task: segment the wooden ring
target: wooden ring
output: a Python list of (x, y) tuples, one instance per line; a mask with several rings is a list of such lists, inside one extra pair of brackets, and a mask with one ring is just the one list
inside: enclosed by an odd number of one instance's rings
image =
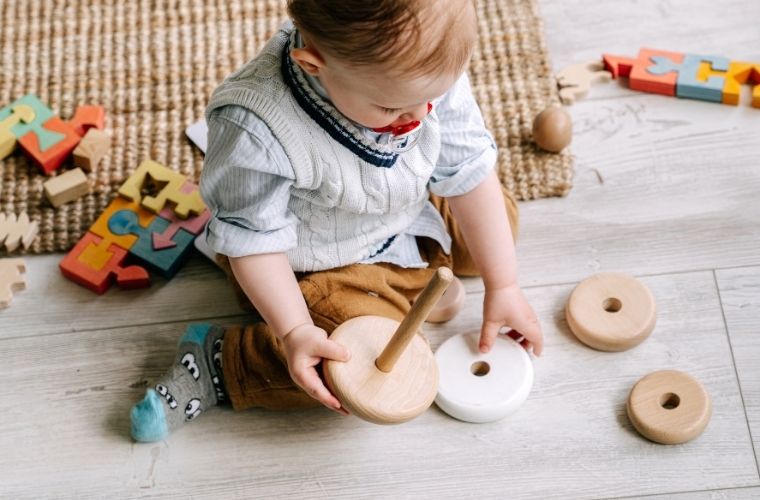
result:
[(633, 386), (627, 401), (627, 412), (631, 422), (638, 432), (651, 441), (663, 444), (677, 444), (686, 442), (700, 435), (710, 420), (712, 407), (709, 395), (701, 383), (686, 373), (673, 370), (663, 370), (646, 375)]
[(591, 276), (580, 283), (571, 293), (566, 308), (566, 319), (571, 330), (580, 341), (593, 348), (604, 351), (622, 351), (638, 345), (650, 335), (656, 324), (656, 307), (654, 299), (648, 288), (638, 280), (628, 275), (621, 273), (603, 272)]
[(330, 334), (330, 339), (346, 347), (352, 353), (348, 363), (325, 359), (324, 372), (327, 385), (343, 405), (353, 414), (365, 420), (380, 424), (393, 424), (405, 422), (421, 414), (432, 404), (438, 389), (438, 370), (433, 353), (424, 337), (416, 334), (401, 355), (391, 372), (383, 372), (376, 365), (376, 360), (398, 328), (400, 322), (380, 316), (359, 316), (342, 323)]
[(532, 387), (534, 377), (532, 361), (523, 347), (512, 339), (505, 335), (498, 335), (491, 350), (485, 354), (478, 351), (480, 332), (471, 332), (453, 336), (444, 342), (438, 349), (435, 355), (440, 373), (438, 392), (435, 402), (441, 409), (453, 417), (467, 422), (478, 423), (490, 422), (504, 418), (518, 409), (527, 398)]

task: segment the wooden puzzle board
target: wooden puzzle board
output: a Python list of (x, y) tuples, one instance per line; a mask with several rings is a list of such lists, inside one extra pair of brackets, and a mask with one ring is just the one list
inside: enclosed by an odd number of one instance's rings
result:
[[(201, 118), (209, 95), (222, 78), (251, 58), (277, 28), (285, 16), (285, 1), (239, 0), (211, 3), (200, 0), (154, 3), (148, 8), (136, 8), (129, 3), (88, 0), (22, 0), (0, 3), (3, 31), (0, 37), (0, 54), (5, 54), (0, 65), (0, 108), (29, 92), (36, 95), (64, 119), (70, 118), (78, 104), (102, 104), (107, 112), (106, 128), (112, 135), (112, 148), (90, 175), (91, 194), (54, 210), (47, 202), (41, 185), (45, 179), (20, 151), (0, 162), (0, 212), (25, 212), (40, 225), (40, 236), (29, 251), (39, 253), (68, 250), (79, 240), (141, 161), (150, 158), (196, 180), (202, 167), (202, 156), (183, 135), (186, 127)], [(546, 106), (559, 100), (546, 49), (536, 0), (478, 0), (480, 39), (470, 70), (474, 91), (486, 120), (500, 148), (499, 170), (502, 181), (520, 200), (562, 195), (569, 191), (573, 164), (569, 152), (559, 155), (540, 152), (530, 142), (531, 119)]]

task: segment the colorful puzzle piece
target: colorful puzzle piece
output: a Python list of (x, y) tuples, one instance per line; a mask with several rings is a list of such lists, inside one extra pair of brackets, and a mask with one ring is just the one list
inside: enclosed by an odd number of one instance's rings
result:
[(137, 257), (155, 269), (168, 280), (175, 275), (184, 259), (192, 247), (193, 235), (183, 230), (178, 230), (174, 236), (175, 245), (169, 248), (153, 249), (152, 233), (166, 233), (170, 222), (157, 216), (147, 228), (141, 226), (138, 222), (137, 214), (130, 210), (119, 210), (112, 215), (108, 223), (109, 230), (116, 235), (136, 234), (138, 238), (134, 245), (130, 248), (130, 253)]
[(137, 266), (122, 267), (122, 265), (127, 255), (127, 251), (92, 233), (88, 232), (67, 255), (59, 265), (62, 272), (66, 277), (99, 294), (103, 294), (115, 279), (118, 286), (122, 288), (140, 288), (149, 286), (150, 282), (149, 275), (144, 268)]
[(104, 129), (105, 125), (105, 110), (102, 106), (94, 105), (83, 105), (76, 108), (74, 116), (73, 116), (69, 123), (78, 135), (84, 137), (89, 130), (94, 128), (100, 130)]
[(111, 202), (96, 220), (90, 228), (89, 231), (103, 238), (107, 239), (112, 243), (126, 250), (130, 250), (137, 241), (138, 237), (132, 233), (121, 234), (113, 233), (109, 228), (109, 219), (117, 212), (123, 210), (128, 210), (136, 213), (138, 224), (142, 227), (147, 228), (156, 217), (156, 215), (144, 209), (136, 202), (124, 198), (118, 197)]
[[(26, 114), (30, 108), (33, 115), (31, 120), (24, 120), (15, 124), (11, 127), (11, 132), (17, 139), (32, 131), (39, 131), (44, 123), (55, 115), (53, 111), (32, 94), (28, 94), (15, 101), (5, 108), (0, 109), (0, 123), (12, 113), (14, 108), (22, 106)], [(42, 141), (46, 146), (51, 138), (46, 136)], [(47, 135), (42, 130), (41, 135)]]
[[(186, 180), (184, 176), (150, 160), (145, 160), (123, 185), (119, 190), (119, 194), (133, 201), (140, 201), (141, 205), (155, 213), (160, 213), (167, 201), (174, 203), (174, 212), (180, 219), (187, 219), (190, 213), (198, 215), (206, 209), (198, 190), (189, 193), (182, 192), (182, 188)], [(159, 190), (155, 196), (149, 193), (144, 193), (145, 188), (153, 185), (157, 186)]]
[(727, 58), (719, 56), (709, 56), (671, 52), (642, 48), (636, 59), (606, 54), (602, 56), (606, 68), (612, 74), (613, 78), (629, 76), (631, 89), (727, 104), (738, 104), (740, 89), (741, 84), (750, 83), (754, 85), (752, 103), (752, 107), (760, 107), (760, 63), (732, 62)]
[(683, 58), (682, 62), (677, 64), (668, 58), (657, 56), (651, 57), (655, 65), (646, 69), (651, 73), (656, 75), (677, 74), (676, 89), (676, 96), (681, 97), (716, 102), (722, 102), (722, 92), (725, 82), (725, 76), (711, 76), (704, 81), (700, 80), (698, 75), (700, 67), (703, 63), (709, 64), (712, 71), (724, 71), (723, 75), (728, 69), (730, 61), (726, 58), (717, 56), (709, 56), (686, 54)]
[(604, 71), (604, 64), (600, 61), (591, 61), (591, 62), (572, 65), (564, 69), (557, 74), (557, 82), (560, 88), (560, 97), (563, 103), (568, 104), (572, 104), (576, 100), (585, 97), (589, 91), (592, 83), (599, 82), (606, 82), (610, 80), (612, 76), (609, 71)]
[[(183, 229), (196, 236), (201, 233), (210, 217), (210, 213), (208, 209), (204, 210), (200, 215), (183, 220), (178, 218), (170, 208), (165, 208), (158, 214), (164, 219), (168, 220), (170, 224), (164, 233), (152, 233), (152, 242), (154, 250), (173, 247), (177, 243), (172, 239), (179, 229)], [(198, 190), (198, 186), (196, 184), (186, 181), (181, 190), (186, 193), (191, 193)]]
[[(723, 98), (722, 102), (725, 104), (738, 105), (740, 96), (741, 84), (750, 83), (754, 85), (751, 104), (754, 107), (760, 108), (760, 63), (752, 63), (735, 61), (730, 63), (726, 76), (726, 81), (723, 90)], [(704, 78), (704, 75), (700, 74), (700, 78)]]
[(77, 145), (87, 130), (91, 128), (103, 128), (105, 119), (104, 107), (89, 105), (78, 107), (71, 122), (66, 122), (55, 116), (52, 110), (43, 103), (34, 95), (28, 94), (17, 100), (7, 107), (0, 109), (0, 160), (11, 153), (18, 142), (34, 163), (47, 175), (58, 168)]
[(0, 259), (0, 309), (8, 307), (13, 297), (13, 292), (25, 289), (26, 283), (23, 275), (26, 269), (23, 259), (17, 258), (7, 259)]
[[(121, 187), (132, 197), (116, 197), (91, 227), (89, 232), (66, 257), (60, 266), (64, 275), (98, 293), (104, 293), (115, 275), (120, 287), (149, 286), (145, 268), (133, 266), (124, 269), (122, 263), (127, 254), (154, 269), (168, 280), (174, 276), (193, 247), (192, 242), (202, 231), (211, 214), (200, 199), (198, 186), (184, 177), (155, 162), (146, 160)], [(183, 219), (178, 216), (176, 209), (181, 206), (187, 209), (185, 216), (196, 211), (199, 215)], [(155, 209), (159, 215), (144, 208), (147, 199), (153, 200)], [(174, 208), (165, 201), (175, 203)]]
[(35, 114), (33, 108), (24, 104), (16, 104), (0, 110), (0, 160), (8, 156), (14, 150), (17, 140), (17, 136), (12, 132), (12, 128), (19, 123), (28, 124), (34, 122)]

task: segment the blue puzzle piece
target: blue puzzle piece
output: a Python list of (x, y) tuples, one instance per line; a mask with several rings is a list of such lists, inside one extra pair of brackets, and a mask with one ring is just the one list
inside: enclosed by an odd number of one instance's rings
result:
[(710, 63), (713, 71), (727, 71), (731, 61), (726, 57), (686, 54), (682, 63), (677, 63), (664, 56), (651, 56), (654, 66), (647, 68), (648, 72), (655, 75), (662, 75), (672, 72), (677, 72), (676, 93), (678, 97), (695, 99), (713, 102), (722, 102), (722, 94), (725, 83), (725, 77), (717, 75), (710, 76), (705, 82), (697, 78), (700, 65), (704, 62)]
[(46, 129), (43, 125), (49, 119), (55, 116), (54, 112), (35, 96), (31, 94), (28, 94), (15, 101), (8, 106), (0, 109), (0, 122), (9, 117), (12, 113), (14, 107), (22, 105), (30, 107), (34, 113), (34, 119), (29, 122), (23, 122), (17, 123), (10, 127), (10, 131), (16, 138), (20, 138), (30, 132), (35, 133), (38, 138), (40, 151), (43, 152), (66, 138), (66, 135)]
[(676, 92), (678, 97), (690, 98), (713, 102), (722, 102), (723, 90), (726, 81), (724, 76), (713, 75), (708, 77), (707, 81), (698, 80), (698, 76), (699, 68), (702, 62), (710, 63), (713, 71), (727, 71), (731, 61), (727, 58), (719, 56), (707, 56), (687, 54), (684, 59), (682, 70), (679, 73)]
[(647, 72), (654, 75), (664, 75), (671, 72), (680, 72), (683, 63), (677, 63), (665, 56), (656, 55), (649, 58), (655, 64), (646, 68)]
[(174, 236), (172, 240), (176, 242), (176, 246), (155, 251), (152, 244), (152, 233), (164, 233), (170, 222), (158, 216), (146, 228), (139, 225), (137, 214), (130, 210), (119, 210), (112, 215), (108, 222), (108, 227), (111, 232), (118, 235), (133, 234), (139, 236), (137, 241), (128, 252), (155, 270), (167, 279), (171, 279), (177, 272), (193, 247), (192, 243), (195, 236), (181, 228)]

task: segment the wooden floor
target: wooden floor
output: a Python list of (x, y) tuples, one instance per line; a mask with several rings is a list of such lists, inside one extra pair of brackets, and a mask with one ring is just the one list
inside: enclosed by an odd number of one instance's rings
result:
[[(160, 282), (148, 290), (125, 292), (114, 290), (99, 298), (63, 279), (56, 268), (61, 256), (28, 257), (28, 289), (15, 297), (11, 308), (0, 313), (0, 357), (2, 361), (0, 449), (0, 498), (262, 497), (345, 498), (581, 498), (642, 497), (689, 499), (760, 497), (760, 326), (760, 108), (734, 107), (635, 93), (617, 82), (593, 89), (590, 97), (570, 108), (576, 124), (574, 152), (577, 156), (575, 187), (567, 198), (522, 203), (522, 232), (518, 248), (521, 281), (543, 324), (547, 343), (545, 356), (535, 361), (536, 383), (529, 399), (516, 415), (503, 422), (478, 425), (457, 422), (434, 407), (412, 423), (383, 428), (321, 410), (293, 413), (212, 411), (160, 444), (134, 444), (128, 436), (128, 410), (173, 358), (175, 342), (188, 322), (211, 320), (227, 324), (244, 320), (220, 271), (198, 256), (170, 283)], [(657, 2), (541, 0), (554, 67), (596, 58), (604, 51), (632, 56), (643, 46), (688, 52), (721, 54), (737, 60), (760, 61), (758, 41), (760, 2), (671, 0)], [(624, 353), (601, 353), (582, 346), (569, 332), (563, 316), (563, 305), (575, 283), (599, 270), (624, 271), (641, 278), (652, 289), (660, 309), (656, 331), (643, 345)], [(703, 436), (678, 447), (657, 445), (640, 438), (625, 417), (624, 402), (632, 383), (650, 371), (668, 368), (683, 370), (701, 379), (713, 398), (714, 415)], [(455, 332), (478, 329), (482, 283), (470, 280), (465, 311), (446, 326), (427, 329), (434, 348)]]

